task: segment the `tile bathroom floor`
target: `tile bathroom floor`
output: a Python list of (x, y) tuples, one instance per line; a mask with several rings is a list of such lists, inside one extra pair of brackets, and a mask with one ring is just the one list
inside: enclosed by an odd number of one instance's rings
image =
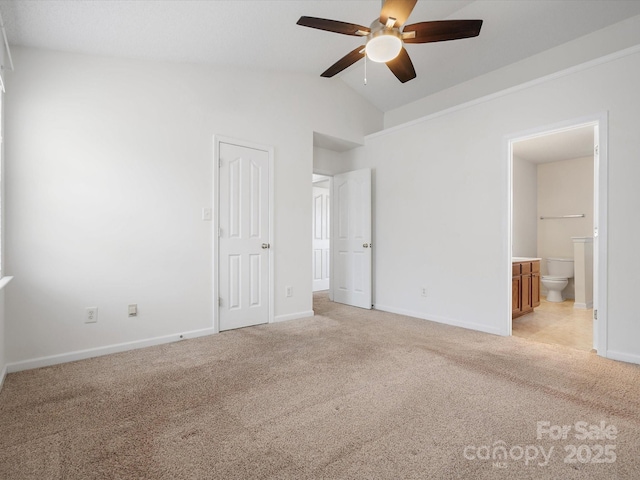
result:
[(543, 343), (556, 344), (567, 346), (581, 350), (591, 351), (593, 346), (593, 332), (592, 309), (574, 309), (574, 300), (568, 299), (560, 303), (549, 302), (543, 297), (540, 304), (533, 312), (514, 319), (512, 326), (512, 335)]

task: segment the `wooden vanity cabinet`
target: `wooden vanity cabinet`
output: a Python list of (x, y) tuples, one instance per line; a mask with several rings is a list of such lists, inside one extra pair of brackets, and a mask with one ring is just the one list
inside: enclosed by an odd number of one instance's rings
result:
[(520, 313), (522, 309), (521, 302), (521, 267), (519, 263), (513, 263), (512, 268), (512, 319)]
[(540, 287), (541, 283), (540, 268), (540, 261), (533, 261), (532, 264), (531, 282), (532, 300), (532, 309), (540, 305)]
[(532, 261), (520, 261), (512, 263), (512, 319), (530, 312), (540, 304), (540, 260)]

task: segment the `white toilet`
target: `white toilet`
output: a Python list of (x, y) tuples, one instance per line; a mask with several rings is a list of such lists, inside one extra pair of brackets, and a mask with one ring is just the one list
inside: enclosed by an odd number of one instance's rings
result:
[(547, 258), (547, 269), (548, 275), (543, 275), (541, 279), (542, 283), (548, 291), (546, 299), (550, 302), (563, 302), (562, 290), (568, 285), (568, 279), (574, 277), (574, 260), (571, 258)]

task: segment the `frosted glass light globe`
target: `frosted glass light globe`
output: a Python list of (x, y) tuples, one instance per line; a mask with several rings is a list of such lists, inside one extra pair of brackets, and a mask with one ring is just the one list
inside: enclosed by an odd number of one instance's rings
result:
[(385, 63), (393, 59), (398, 55), (402, 48), (402, 41), (398, 36), (387, 34), (383, 34), (371, 38), (366, 45), (366, 55), (371, 61)]

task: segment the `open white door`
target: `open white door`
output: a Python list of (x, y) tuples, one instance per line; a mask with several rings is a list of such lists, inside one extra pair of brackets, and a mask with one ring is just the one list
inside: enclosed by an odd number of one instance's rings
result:
[(313, 258), (312, 256), (313, 292), (327, 290), (330, 288), (330, 268), (329, 264), (330, 258), (330, 214), (329, 210), (330, 206), (330, 199), (329, 180), (313, 185), (313, 213), (312, 242)]
[(270, 157), (268, 151), (224, 142), (219, 142), (219, 307), (220, 331), (265, 323), (269, 322), (270, 268), (269, 175)]
[(332, 280), (333, 300), (337, 302), (368, 309), (372, 307), (371, 256), (371, 169), (364, 169), (333, 176), (332, 203), (332, 220), (333, 256)]

